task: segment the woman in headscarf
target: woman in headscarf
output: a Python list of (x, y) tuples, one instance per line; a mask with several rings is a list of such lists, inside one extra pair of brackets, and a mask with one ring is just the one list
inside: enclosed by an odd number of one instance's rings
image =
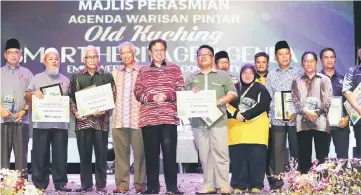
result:
[(231, 185), (234, 190), (234, 193), (242, 193), (250, 191), (252, 193), (260, 193), (264, 186), (263, 182), (265, 176), (268, 138), (269, 130), (269, 119), (267, 113), (269, 109), (271, 98), (267, 90), (261, 83), (255, 82), (257, 73), (255, 67), (251, 64), (246, 64), (241, 68), (240, 75), (240, 83), (236, 86), (238, 94), (238, 98), (232, 101), (227, 107), (227, 113), (229, 118), (231, 118), (228, 124), (229, 126), (229, 133), (228, 135), (232, 177), (231, 180)]

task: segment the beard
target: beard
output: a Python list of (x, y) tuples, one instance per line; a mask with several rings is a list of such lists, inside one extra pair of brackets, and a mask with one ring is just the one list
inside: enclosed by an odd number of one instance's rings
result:
[(57, 76), (59, 73), (59, 68), (55, 68), (51, 67), (52, 68), (46, 68), (46, 72), (47, 72), (49, 76)]
[(267, 73), (268, 70), (267, 69), (263, 71), (256, 71), (260, 74), (264, 74)]

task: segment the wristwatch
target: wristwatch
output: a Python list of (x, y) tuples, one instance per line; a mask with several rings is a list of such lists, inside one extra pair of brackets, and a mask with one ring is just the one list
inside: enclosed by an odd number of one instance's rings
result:
[(220, 101), (220, 105), (223, 105), (224, 103), (224, 101), (221, 97)]

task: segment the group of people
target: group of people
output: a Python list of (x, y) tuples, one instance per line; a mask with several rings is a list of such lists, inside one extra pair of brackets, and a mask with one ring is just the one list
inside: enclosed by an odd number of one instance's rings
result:
[[(283, 173), (288, 162), (286, 147), (287, 136), (291, 156), (299, 162), (301, 172), (306, 174), (311, 166), (312, 139), (315, 140), (316, 158), (322, 163), (328, 155), (331, 136), (335, 145), (337, 158), (348, 158), (349, 126), (349, 117), (346, 111), (338, 126), (329, 126), (328, 113), (333, 96), (342, 96), (361, 116), (361, 105), (358, 105), (351, 92), (361, 83), (361, 65), (351, 67), (344, 77), (336, 71), (336, 52), (331, 48), (324, 48), (319, 55), (323, 68), (321, 72), (317, 72), (318, 57), (316, 53), (307, 50), (301, 57), (303, 71), (291, 64), (291, 52), (287, 41), (278, 41), (275, 46), (275, 57), (279, 66), (269, 72), (269, 55), (263, 52), (255, 54), (255, 63), (242, 65), (239, 78), (229, 75), (230, 60), (226, 51), (215, 52), (211, 46), (202, 44), (197, 51), (197, 60), (199, 71), (191, 74), (184, 80), (180, 68), (173, 63), (166, 61), (167, 42), (161, 39), (152, 40), (149, 44), (148, 51), (152, 60), (150, 66), (141, 66), (135, 62), (135, 46), (130, 42), (123, 42), (118, 47), (123, 65), (111, 73), (99, 68), (99, 53), (94, 46), (87, 46), (83, 53), (85, 68), (72, 75), (70, 80), (59, 72), (60, 60), (58, 51), (54, 48), (45, 49), (43, 62), (46, 70), (34, 76), (27, 68), (19, 64), (22, 55), (19, 40), (9, 39), (6, 43), (4, 56), (7, 64), (1, 68), (1, 168), (9, 168), (10, 154), (14, 149), (16, 170), (24, 170), (24, 177), (27, 177), (27, 157), (29, 134), (29, 113), (33, 96), (43, 98), (42, 87), (57, 84), (61, 85), (62, 95), (70, 97), (70, 110), (76, 118), (75, 130), (80, 160), (81, 187), (74, 190), (78, 192), (93, 191), (92, 168), (92, 153), (94, 147), (95, 159), (95, 186), (97, 191), (106, 192), (106, 169), (108, 133), (111, 127), (115, 154), (115, 176), (116, 188), (113, 193), (127, 193), (130, 189), (130, 148), (134, 155), (134, 188), (137, 193), (150, 194), (158, 194), (160, 189), (159, 176), (159, 156), (162, 151), (166, 189), (169, 194), (182, 194), (177, 185), (177, 126), (180, 120), (177, 116), (176, 92), (187, 90), (197, 93), (202, 90), (215, 90), (217, 99), (217, 108), (225, 114), (210, 126), (205, 123), (202, 118), (192, 118), (191, 123), (203, 171), (203, 186), (197, 194), (205, 194), (216, 193), (219, 188), (221, 194), (230, 194), (233, 187), (233, 193), (249, 192), (258, 193), (263, 189), (263, 181), (266, 174), (272, 189), (282, 188), (283, 181), (272, 176)], [(55, 123), (33, 122), (33, 142), (31, 158), (32, 168), (32, 181), (37, 188), (45, 190), (49, 183), (49, 169), (51, 165), (54, 185), (57, 191), (72, 192), (67, 186), (67, 165), (68, 123)], [(113, 110), (97, 112), (90, 116), (79, 116), (75, 93), (93, 86), (99, 86), (111, 83), (115, 105)], [(275, 94), (284, 91), (291, 91), (295, 112), (288, 120), (275, 119)], [(358, 152), (361, 156), (361, 122), (353, 124)], [(231, 182), (228, 175), (231, 170), (232, 175)], [(50, 164), (50, 144), (52, 159)]]

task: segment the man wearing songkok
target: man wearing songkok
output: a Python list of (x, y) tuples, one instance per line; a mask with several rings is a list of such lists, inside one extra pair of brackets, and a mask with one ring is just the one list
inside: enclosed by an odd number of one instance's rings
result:
[[(220, 51), (215, 54), (215, 61), (216, 67), (218, 70), (222, 70), (226, 72), (229, 72), (230, 66), (230, 60), (227, 52), (225, 51)], [(232, 75), (230, 75), (234, 83), (235, 84), (239, 83), (239, 79), (236, 77)]]
[(112, 132), (114, 152), (115, 152), (115, 175), (116, 189), (112, 192), (117, 193), (124, 193), (129, 191), (130, 173), (129, 171), (130, 167), (130, 150), (132, 147), (134, 159), (134, 187), (136, 192), (138, 193), (142, 191), (145, 184), (145, 162), (143, 142), (142, 132), (139, 126), (140, 104), (136, 99), (134, 93), (134, 86), (140, 67), (135, 61), (135, 46), (130, 42), (123, 42), (118, 47), (123, 65), (113, 71), (113, 76), (117, 93), (115, 108), (113, 112)]
[[(62, 122), (33, 122), (33, 142), (31, 159), (32, 165), (32, 181), (36, 187), (43, 190), (47, 189), (49, 182), (49, 168), (51, 164), (54, 185), (56, 190), (59, 191), (69, 192), (72, 190), (64, 186), (68, 183), (67, 172), (67, 159), (68, 137), (68, 123)], [(43, 100), (44, 96), (56, 95), (60, 96), (63, 95), (67, 95), (67, 91), (69, 84), (69, 79), (65, 76), (59, 73), (60, 63), (60, 59), (58, 51), (54, 48), (47, 48), (44, 54), (43, 62), (45, 66), (45, 71), (35, 75), (32, 79), (26, 91), (25, 99), (30, 105), (33, 98), (38, 98)], [(47, 94), (46, 92), (42, 92), (41, 88), (58, 84), (62, 93), (63, 94)], [(50, 164), (50, 148), (51, 147), (52, 160)], [(34, 115), (36, 108), (32, 108)]]
[[(291, 50), (287, 42), (283, 40), (276, 43), (275, 48), (275, 58), (279, 65), (279, 66), (268, 73), (266, 80), (266, 86), (272, 98), (269, 115), (271, 122), (271, 150), (270, 171), (271, 175), (278, 175), (284, 172), (287, 164), (288, 164), (288, 157), (286, 157), (286, 139), (288, 136), (288, 141), (290, 156), (296, 160), (298, 157), (298, 153), (297, 134), (294, 121), (295, 121), (296, 114), (287, 117), (289, 120), (276, 119), (275, 98), (276, 93), (287, 92), (291, 90), (291, 84), (294, 79), (302, 75), (302, 72), (297, 68), (291, 65)], [(283, 185), (283, 180), (274, 179), (270, 184), (271, 189), (280, 189)]]
[(10, 168), (10, 156), (13, 149), (15, 157), (15, 169), (21, 171), (24, 178), (27, 178), (27, 158), (28, 152), (29, 130), (29, 119), (28, 115), (29, 105), (25, 102), (24, 97), (25, 91), (33, 76), (30, 70), (20, 65), (21, 54), (20, 44), (17, 39), (12, 38), (6, 41), (4, 56), (6, 64), (1, 69), (1, 120), (0, 141), (1, 155), (0, 168)]
[(85, 65), (84, 69), (72, 75), (68, 92), (70, 100), (70, 109), (76, 119), (75, 134), (76, 132), (77, 143), (80, 159), (80, 171), (81, 187), (75, 190), (78, 192), (85, 191), (85, 192), (92, 191), (93, 184), (92, 177), (92, 153), (94, 147), (95, 159), (95, 171), (96, 191), (101, 192), (106, 192), (106, 181), (107, 175), (106, 171), (107, 167), (107, 152), (109, 125), (109, 118), (110, 112), (109, 110), (103, 111), (98, 111), (91, 115), (85, 116), (80, 116), (78, 110), (83, 108), (77, 108), (77, 101), (75, 97), (75, 93), (82, 90), (107, 84), (111, 85), (114, 100), (116, 96), (116, 90), (112, 74), (100, 68), (98, 63), (100, 63), (98, 50), (94, 46), (90, 45), (84, 49), (83, 60)]
[(203, 188), (196, 194), (203, 194), (216, 193), (219, 187), (222, 194), (230, 194), (229, 183), (229, 163), (228, 140), (228, 131), (226, 111), (226, 105), (231, 101), (237, 97), (237, 93), (231, 77), (226, 72), (217, 70), (213, 67), (214, 53), (213, 48), (207, 45), (201, 45), (197, 51), (197, 60), (200, 70), (195, 73), (190, 75), (186, 80), (186, 90), (191, 90), (197, 94), (200, 90), (214, 90), (216, 93), (216, 105), (219, 110), (225, 114), (209, 126), (203, 118), (191, 118), (191, 125), (194, 131), (195, 141), (199, 151), (199, 155), (203, 170)]

